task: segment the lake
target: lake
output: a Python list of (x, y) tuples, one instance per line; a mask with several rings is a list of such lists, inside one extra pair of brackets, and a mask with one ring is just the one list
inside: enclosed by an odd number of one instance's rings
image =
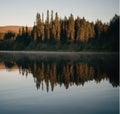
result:
[(77, 52), (79, 53), (71, 52), (56, 52), (58, 53), (52, 52), (0, 52), (0, 114), (119, 114), (119, 59), (118, 54), (114, 53), (103, 53)]

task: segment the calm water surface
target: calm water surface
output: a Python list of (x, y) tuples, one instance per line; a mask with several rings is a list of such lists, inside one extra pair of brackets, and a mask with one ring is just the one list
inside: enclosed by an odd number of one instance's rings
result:
[(0, 114), (119, 114), (119, 81), (118, 56), (117, 54), (103, 53), (99, 54), (95, 53), (92, 54), (88, 53), (84, 54), (78, 53), (46, 53), (6, 53), (1, 52), (0, 55)]

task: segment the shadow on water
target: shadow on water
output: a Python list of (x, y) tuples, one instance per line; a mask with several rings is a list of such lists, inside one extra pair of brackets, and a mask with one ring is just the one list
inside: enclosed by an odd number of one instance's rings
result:
[[(40, 87), (43, 89), (44, 89), (44, 85), (48, 92), (50, 87), (52, 91), (53, 91), (56, 84), (63, 85), (64, 85), (66, 89), (75, 84), (76, 85), (84, 85), (86, 81), (95, 80), (96, 83), (100, 83), (103, 80), (107, 80), (111, 83), (113, 87), (115, 87), (119, 86), (119, 64), (118, 60), (119, 58), (117, 54), (71, 54), (73, 53), (67, 54), (54, 54), (56, 53), (51, 54), (35, 53), (31, 54), (27, 53), (0, 53), (0, 63), (5, 65), (5, 68), (8, 69), (13, 69), (15, 65), (16, 67), (17, 65), (17, 69), (19, 69), (19, 73), (27, 77), (29, 74), (33, 74), (32, 75), (36, 84), (36, 88), (39, 89)], [(44, 84), (42, 83), (45, 83), (45, 85)]]

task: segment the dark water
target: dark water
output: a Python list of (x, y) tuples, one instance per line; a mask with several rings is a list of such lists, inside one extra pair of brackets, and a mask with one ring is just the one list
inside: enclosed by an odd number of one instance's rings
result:
[(0, 114), (119, 114), (119, 70), (118, 68), (119, 64), (118, 59), (118, 54), (103, 53), (99, 54), (95, 53), (89, 54), (91, 53), (31, 53), (7, 53), (3, 52), (5, 53), (0, 53)]

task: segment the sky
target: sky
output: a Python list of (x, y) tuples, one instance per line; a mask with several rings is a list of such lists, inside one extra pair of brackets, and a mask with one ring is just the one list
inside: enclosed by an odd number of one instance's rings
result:
[(76, 19), (77, 15), (78, 16), (82, 18), (83, 17), (87, 18), (86, 19), (86, 20), (95, 22), (98, 19), (102, 20), (102, 22), (109, 22), (112, 17), (116, 14), (120, 15), (119, 14), (119, 0), (0, 0), (0, 26), (13, 25), (29, 26), (33, 26), (35, 21), (36, 15), (37, 12), (41, 13), (43, 12), (45, 16), (47, 11), (48, 10), (52, 10), (55, 12), (53, 13), (58, 12), (58, 15), (62, 18), (64, 18), (64, 16), (68, 16), (67, 17), (72, 13)]

